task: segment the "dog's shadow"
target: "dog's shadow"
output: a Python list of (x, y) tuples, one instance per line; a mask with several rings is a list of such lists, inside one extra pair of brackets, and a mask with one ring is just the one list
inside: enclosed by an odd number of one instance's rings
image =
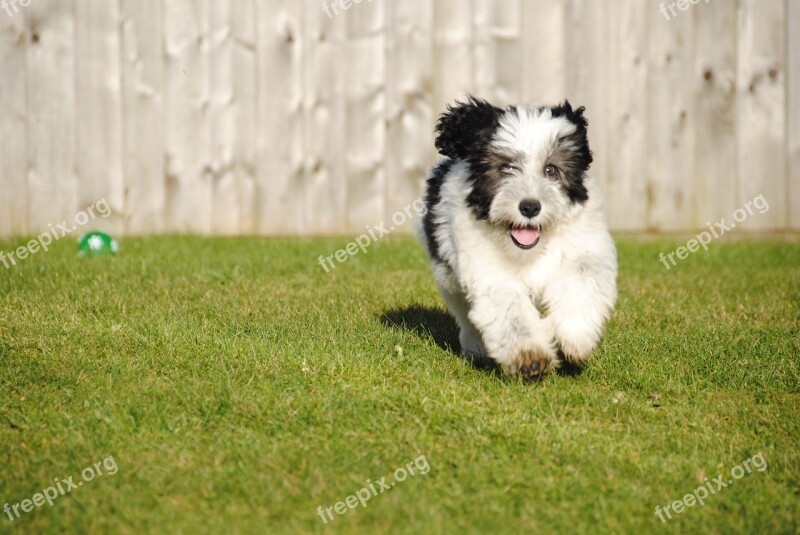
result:
[[(458, 338), (459, 329), (453, 317), (443, 310), (416, 305), (412, 305), (401, 308), (389, 310), (379, 316), (381, 324), (390, 328), (409, 331), (423, 339), (431, 339), (443, 350), (458, 358), (463, 359), (477, 369), (483, 370), (497, 374), (501, 374), (500, 368), (493, 359), (465, 355), (460, 352), (460, 344)], [(579, 376), (583, 370), (579, 367), (571, 365), (562, 358), (562, 365), (557, 371), (558, 375), (567, 376)]]
[(464, 360), (477, 369), (500, 373), (499, 367), (492, 359), (468, 356), (461, 353), (458, 337), (459, 330), (457, 324), (450, 314), (443, 310), (415, 305), (390, 310), (381, 315), (379, 319), (383, 325), (394, 329), (410, 331), (422, 339), (432, 339), (440, 348), (453, 356)]

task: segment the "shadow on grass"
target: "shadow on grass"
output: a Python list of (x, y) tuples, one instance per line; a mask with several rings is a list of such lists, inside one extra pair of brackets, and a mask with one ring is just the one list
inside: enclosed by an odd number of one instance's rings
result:
[(489, 358), (475, 358), (461, 354), (458, 336), (458, 326), (451, 315), (439, 309), (424, 307), (415, 305), (402, 308), (390, 310), (380, 316), (381, 323), (388, 327), (410, 331), (419, 337), (424, 339), (428, 338), (433, 340), (439, 347), (457, 357), (465, 360), (477, 369), (499, 371), (499, 367)]
[[(419, 337), (432, 339), (441, 349), (467, 361), (477, 369), (500, 373), (500, 368), (492, 359), (467, 356), (460, 353), (460, 345), (458, 339), (458, 326), (450, 314), (439, 309), (413, 305), (397, 309), (390, 310), (381, 315), (379, 319), (383, 325), (391, 328), (406, 330), (412, 332)], [(562, 363), (556, 373), (561, 376), (576, 377), (582, 373), (582, 367), (567, 363), (559, 349), (559, 356)]]

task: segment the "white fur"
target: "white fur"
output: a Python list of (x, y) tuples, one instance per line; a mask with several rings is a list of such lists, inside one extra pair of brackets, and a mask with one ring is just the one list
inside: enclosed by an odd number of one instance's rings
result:
[[(461, 349), (466, 354), (492, 357), (511, 376), (520, 371), (526, 353), (535, 352), (546, 364), (543, 374), (559, 366), (558, 348), (570, 363), (584, 364), (599, 344), (617, 297), (616, 281), (617, 265), (615, 245), (607, 229), (600, 189), (591, 175), (584, 180), (590, 198), (583, 203), (572, 203), (557, 183), (540, 172), (556, 140), (574, 131), (574, 125), (562, 117), (553, 120), (544, 109), (504, 117), (491, 143), (525, 155), (524, 169), (505, 181), (492, 202), (489, 220), (478, 220), (465, 200), (470, 191), (468, 162), (460, 161), (451, 168), (442, 185), (440, 203), (429, 207), (437, 225), (435, 236), (443, 263), (432, 260), (432, 269), (446, 304), (459, 325)], [(506, 223), (531, 224), (517, 211), (519, 201), (526, 198), (538, 199), (542, 205), (541, 213), (532, 221), (542, 229), (539, 243), (530, 250), (521, 250), (511, 241)], [(423, 245), (426, 241), (422, 225), (417, 226)]]

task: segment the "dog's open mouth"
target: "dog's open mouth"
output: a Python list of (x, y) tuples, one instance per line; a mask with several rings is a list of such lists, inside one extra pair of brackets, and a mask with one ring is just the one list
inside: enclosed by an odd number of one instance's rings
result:
[(512, 240), (517, 247), (527, 250), (533, 248), (538, 242), (540, 238), (540, 228), (533, 226), (520, 227), (512, 226), (510, 229), (510, 235)]

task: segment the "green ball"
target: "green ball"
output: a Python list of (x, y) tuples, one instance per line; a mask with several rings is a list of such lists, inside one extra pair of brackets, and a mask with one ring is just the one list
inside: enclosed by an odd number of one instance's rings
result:
[(82, 235), (78, 240), (78, 257), (114, 255), (118, 252), (119, 248), (118, 242), (109, 235), (100, 231), (94, 231)]

